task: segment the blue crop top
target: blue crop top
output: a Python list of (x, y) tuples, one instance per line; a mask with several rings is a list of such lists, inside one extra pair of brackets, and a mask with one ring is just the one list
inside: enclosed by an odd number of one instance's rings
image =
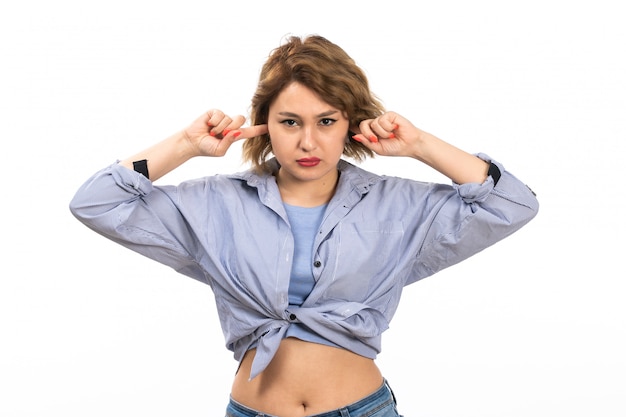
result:
[(285, 207), (289, 220), (294, 240), (294, 250), (290, 281), (288, 293), (290, 305), (295, 305), (300, 306), (311, 292), (315, 283), (312, 268), (312, 256), (314, 239), (322, 220), (327, 205), (308, 208), (289, 205), (285, 203)]
[[(326, 210), (327, 204), (311, 208), (295, 206), (284, 203), (285, 209), (288, 216), (294, 240), (294, 252), (288, 294), (290, 306), (301, 306), (311, 292), (315, 284), (313, 273), (313, 252), (315, 236), (319, 228)], [(337, 347), (337, 345), (320, 336), (301, 323), (292, 323), (286, 333), (284, 337), (293, 337), (303, 340)]]

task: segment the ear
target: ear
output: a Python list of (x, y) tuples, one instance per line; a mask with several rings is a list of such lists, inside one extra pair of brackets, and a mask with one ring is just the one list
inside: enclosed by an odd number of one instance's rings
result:
[(355, 135), (356, 134), (360, 134), (361, 132), (358, 126), (351, 126), (349, 129), (348, 133), (350, 136), (350, 137)]
[(352, 139), (353, 141), (353, 136), (357, 135), (355, 134), (360, 134), (360, 130), (357, 128), (352, 128), (348, 130), (347, 134), (346, 143), (349, 143)]
[(349, 144), (352, 139), (352, 138), (355, 134), (352, 130), (348, 130), (345, 140), (345, 143), (346, 145)]

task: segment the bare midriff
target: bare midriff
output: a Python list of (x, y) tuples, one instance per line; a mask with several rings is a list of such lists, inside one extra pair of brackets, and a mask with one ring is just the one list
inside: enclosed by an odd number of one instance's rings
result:
[(349, 405), (371, 394), (381, 387), (383, 380), (382, 374), (373, 360), (343, 349), (307, 342), (294, 338), (287, 338), (282, 341), (276, 354), (266, 369), (254, 379), (249, 380), (251, 364), (255, 353), (254, 349), (247, 352), (235, 377), (231, 393), (233, 400), (252, 409), (280, 417), (296, 417), (322, 413)]

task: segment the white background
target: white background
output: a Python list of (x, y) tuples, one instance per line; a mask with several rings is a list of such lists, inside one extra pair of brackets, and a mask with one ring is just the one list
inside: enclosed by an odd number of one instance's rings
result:
[[(516, 234), (467, 261), (406, 289), (402, 304), (384, 339), (378, 362), (396, 392), (401, 413), (409, 417), (626, 416), (626, 318), (624, 272), (624, 156), (626, 135), (626, 26), (616, 1), (353, 1), (258, 1), (94, 2), (61, 0), (12, 2), (0, 12), (0, 99), (3, 251), (0, 287), (0, 416), (223, 416), (236, 363), (225, 349), (210, 289), (104, 239), (74, 220), (66, 207), (76, 189), (92, 173), (181, 129), (207, 109), (217, 107), (229, 113), (246, 114), (262, 62), (287, 34), (321, 34), (343, 47), (367, 72), (373, 89), (389, 109), (402, 113), (417, 125), (469, 151), (489, 153), (533, 188), (542, 202), (538, 217)], [(213, 173), (241, 169), (237, 147), (226, 158), (194, 160), (162, 180), (161, 184)], [(378, 157), (364, 166), (377, 172), (429, 180), (444, 180), (414, 161)]]

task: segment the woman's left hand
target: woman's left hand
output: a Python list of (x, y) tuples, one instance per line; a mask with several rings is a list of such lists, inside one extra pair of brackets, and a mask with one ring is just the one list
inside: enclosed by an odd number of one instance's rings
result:
[(377, 154), (387, 156), (403, 156), (416, 157), (419, 153), (419, 144), (426, 133), (415, 127), (412, 123), (402, 116), (394, 112), (390, 111), (374, 119), (368, 119), (361, 122), (358, 127), (358, 133), (351, 138), (361, 143)]
[(378, 117), (362, 121), (358, 127), (358, 133), (352, 137), (377, 154), (387, 156), (403, 156), (415, 158), (443, 174), (458, 184), (484, 182), (487, 176), (489, 164), (476, 156), (468, 153), (416, 127), (405, 118), (394, 112), (388, 112)]

